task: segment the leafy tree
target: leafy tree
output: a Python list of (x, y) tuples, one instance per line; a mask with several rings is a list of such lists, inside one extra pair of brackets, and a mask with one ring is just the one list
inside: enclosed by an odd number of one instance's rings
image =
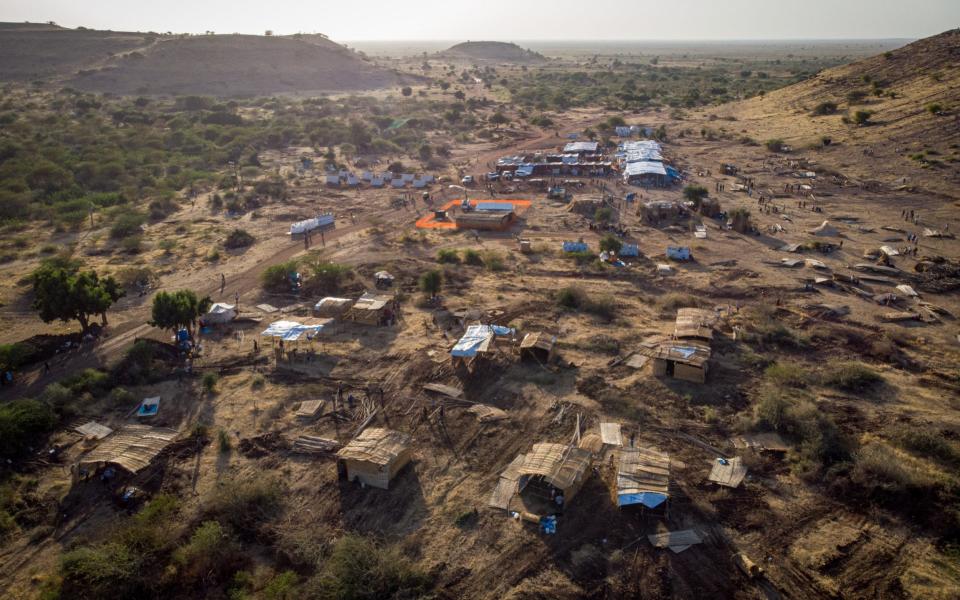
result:
[(254, 243), (255, 239), (250, 233), (243, 229), (238, 228), (235, 229), (229, 234), (224, 242), (224, 246), (229, 249), (233, 249), (247, 247)]
[(422, 275), (419, 282), (421, 291), (428, 294), (433, 298), (438, 294), (442, 287), (443, 275), (439, 270), (430, 270)]
[(596, 210), (594, 216), (594, 220), (598, 222), (605, 223), (609, 222), (612, 218), (614, 212), (608, 207), (601, 207)]
[(433, 155), (433, 149), (429, 144), (425, 143), (419, 147), (418, 152), (421, 161), (425, 162), (430, 160)]
[(408, 97), (412, 95), (412, 88), (408, 86), (404, 86), (401, 91), (402, 95), (406, 97)]
[(509, 118), (501, 112), (497, 111), (489, 118), (489, 122), (497, 128), (502, 125), (509, 123)]
[(603, 251), (618, 253), (621, 249), (623, 245), (620, 239), (612, 235), (607, 235), (600, 240), (599, 244), (599, 248)]
[(125, 295), (124, 291), (114, 278), (110, 276), (100, 279), (95, 271), (79, 271), (72, 265), (58, 265), (54, 263), (45, 263), (33, 273), (34, 308), (38, 310), (40, 318), (46, 323), (59, 319), (65, 322), (72, 320), (78, 321), (84, 334), (89, 330), (89, 317), (100, 314), (103, 326), (107, 324), (106, 312), (112, 304)]
[(164, 329), (177, 330), (185, 327), (192, 335), (198, 318), (209, 310), (212, 302), (208, 296), (198, 300), (197, 295), (191, 290), (180, 290), (172, 293), (161, 291), (154, 297), (150, 325)]
[(870, 124), (870, 120), (873, 114), (873, 111), (863, 110), (859, 110), (854, 113), (854, 123), (858, 125), (866, 125)]
[(51, 430), (55, 424), (57, 419), (50, 407), (43, 403), (32, 399), (17, 399), (0, 406), (0, 456), (7, 457), (15, 457), (23, 454), (31, 444), (36, 444), (39, 436)]
[(708, 190), (702, 186), (698, 185), (687, 185), (683, 192), (684, 198), (689, 201), (693, 202), (696, 207), (699, 208), (700, 204), (704, 198), (708, 196)]
[(739, 232), (744, 233), (750, 229), (751, 225), (750, 219), (751, 215), (749, 210), (743, 207), (734, 209), (730, 212), (729, 216), (732, 222), (733, 229)]

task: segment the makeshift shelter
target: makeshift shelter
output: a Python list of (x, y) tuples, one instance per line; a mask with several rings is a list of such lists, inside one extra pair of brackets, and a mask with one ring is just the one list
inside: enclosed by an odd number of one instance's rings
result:
[(508, 211), (477, 211), (463, 212), (459, 213), (454, 217), (454, 221), (458, 229), (491, 230), (498, 231), (506, 229), (514, 222), (516, 215), (512, 209)]
[(379, 288), (385, 288), (389, 287), (393, 285), (395, 279), (393, 275), (386, 271), (377, 271), (374, 275), (375, 286)]
[(335, 226), (335, 216), (331, 213), (326, 213), (313, 218), (300, 221), (291, 224), (289, 234), (292, 236), (302, 235), (311, 231), (330, 229)]
[(599, 142), (593, 141), (579, 141), (567, 143), (563, 148), (563, 154), (590, 154), (597, 153), (599, 148)]
[(776, 453), (781, 454), (785, 453), (789, 450), (789, 446), (778, 433), (772, 432), (746, 434), (736, 437), (732, 440), (735, 448), (742, 449), (752, 449), (756, 451)]
[(310, 340), (324, 330), (324, 328), (332, 323), (333, 319), (312, 319), (306, 323), (302, 323), (295, 321), (281, 320), (270, 324), (268, 328), (260, 334), (264, 337), (278, 338), (283, 341), (296, 341), (305, 336)]
[(348, 298), (326, 297), (318, 301), (314, 307), (314, 314), (319, 317), (334, 318), (342, 316), (352, 305), (354, 301)]
[(141, 425), (127, 425), (108, 437), (94, 449), (80, 457), (73, 474), (81, 478), (94, 474), (103, 467), (110, 466), (121, 469), (130, 474), (136, 474), (148, 466), (178, 435), (177, 430)]
[(701, 536), (694, 530), (683, 530), (649, 535), (648, 540), (654, 547), (661, 548), (668, 548), (675, 553), (680, 553), (692, 546), (702, 542)]
[(135, 413), (137, 417), (152, 417), (158, 414), (160, 399), (160, 397), (151, 397), (143, 400), (138, 407)]
[[(518, 455), (502, 474), (490, 500), (490, 506), (506, 509), (512, 506), (523, 513), (529, 508), (549, 513), (568, 504), (581, 488), (590, 471), (592, 456), (590, 450), (554, 443), (535, 443), (529, 453)], [(562, 504), (554, 502), (557, 495), (563, 496)]]
[(662, 162), (654, 161), (641, 161), (626, 163), (623, 168), (623, 182), (629, 184), (648, 184), (663, 185), (669, 181), (668, 174), (666, 168)]
[(459, 362), (485, 355), (493, 351), (495, 344), (495, 336), (494, 327), (489, 325), (471, 325), (466, 330), (464, 334), (451, 350), (451, 355), (455, 364)]
[(708, 371), (711, 352), (709, 345), (687, 339), (682, 340), (668, 340), (647, 345), (641, 345), (636, 352), (649, 357), (652, 361), (654, 375), (660, 377), (665, 376), (704, 384)]
[(684, 214), (684, 208), (678, 202), (661, 200), (659, 201), (649, 201), (641, 204), (640, 209), (641, 216), (646, 223), (655, 224), (665, 221), (676, 219)]
[(581, 252), (587, 252), (589, 248), (587, 244), (581, 241), (575, 242), (570, 242), (566, 241), (562, 243), (562, 251), (570, 253)]
[(79, 433), (86, 438), (101, 440), (113, 433), (112, 429), (94, 421), (90, 421), (74, 428)]
[(669, 497), (670, 463), (669, 455), (653, 449), (643, 448), (624, 448), (620, 452), (617, 480), (617, 507), (639, 505), (648, 509), (664, 508)]
[(741, 458), (736, 457), (728, 459), (724, 458), (719, 458), (714, 461), (708, 480), (724, 487), (737, 488), (745, 477), (747, 473), (747, 467), (742, 464)]
[(234, 305), (222, 303), (214, 303), (207, 312), (203, 315), (202, 320), (205, 324), (221, 324), (229, 322), (236, 318), (237, 312)]
[(713, 329), (718, 319), (717, 311), (707, 309), (689, 308), (679, 308), (677, 312), (675, 323), (674, 336), (679, 339), (685, 339), (690, 338), (703, 340), (709, 342), (713, 337)]
[(378, 295), (366, 292), (357, 300), (349, 310), (344, 313), (342, 319), (369, 325), (381, 325), (393, 317), (393, 311), (391, 307), (394, 297), (386, 295)]
[(533, 332), (525, 335), (520, 346), (520, 353), (521, 359), (530, 358), (534, 359), (541, 363), (546, 364), (552, 356), (557, 338), (544, 332)]
[(412, 458), (410, 446), (411, 438), (407, 434), (383, 428), (368, 428), (338, 451), (338, 472), (342, 478), (351, 481), (359, 480), (363, 484), (387, 490), (390, 482)]
[(319, 414), (322, 409), (323, 404), (323, 400), (310, 400), (306, 401), (302, 401), (295, 413), (295, 418), (302, 420), (312, 420)]
[(810, 234), (812, 235), (824, 237), (834, 237), (838, 236), (838, 232), (836, 228), (829, 224), (829, 222), (825, 220), (821, 225), (809, 231)]
[(622, 447), (623, 443), (620, 423), (602, 422), (599, 426), (601, 439), (604, 445), (615, 447)]
[(665, 253), (668, 259), (684, 261), (692, 259), (692, 254), (690, 248), (685, 246), (667, 246)]

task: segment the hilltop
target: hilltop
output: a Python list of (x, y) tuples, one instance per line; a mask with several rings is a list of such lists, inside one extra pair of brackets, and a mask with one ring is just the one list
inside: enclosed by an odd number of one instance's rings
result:
[(44, 25), (6, 24), (0, 28), (0, 79), (18, 81), (53, 80), (81, 90), (125, 94), (207, 94), (230, 96), (372, 89), (389, 86), (414, 79), (380, 67), (347, 48), (322, 36), (265, 36), (243, 35), (166, 36), (153, 33), (99, 31), (83, 29), (73, 30)]
[(454, 45), (440, 54), (450, 57), (464, 58), (493, 61), (523, 63), (535, 63), (548, 61), (546, 57), (532, 50), (524, 49), (513, 43), (490, 41), (469, 41)]
[(882, 54), (846, 65), (825, 70), (805, 81), (744, 101), (705, 111), (704, 118), (736, 121), (725, 128), (734, 130), (738, 137), (745, 134), (761, 144), (771, 140), (782, 140), (794, 149), (813, 148), (820, 154), (821, 162), (851, 179), (894, 187), (919, 188), (956, 198), (956, 185), (960, 180), (958, 144), (960, 132), (960, 30), (952, 30)]

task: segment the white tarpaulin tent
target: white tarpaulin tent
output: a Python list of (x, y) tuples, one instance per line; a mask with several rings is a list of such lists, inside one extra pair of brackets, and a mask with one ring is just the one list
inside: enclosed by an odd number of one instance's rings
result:
[(515, 330), (507, 327), (492, 325), (471, 325), (467, 329), (465, 333), (451, 351), (451, 355), (455, 357), (473, 357), (479, 352), (485, 352), (489, 351), (491, 343), (495, 336), (502, 336), (514, 334)]
[(260, 334), (265, 337), (275, 337), (285, 341), (296, 341), (306, 333), (308, 340), (319, 334), (330, 321), (329, 319), (321, 323), (307, 325), (294, 321), (283, 320), (274, 322), (265, 330)]
[(648, 174), (659, 175), (666, 175), (667, 173), (663, 163), (654, 161), (635, 161), (625, 165), (623, 173), (624, 177), (628, 177)]
[(333, 225), (334, 221), (334, 214), (324, 214), (311, 219), (302, 220), (292, 224), (290, 227), (290, 234), (293, 235), (301, 234), (316, 229)]
[(214, 303), (203, 317), (204, 322), (209, 324), (226, 323), (236, 318), (237, 312), (234, 305), (222, 303)]

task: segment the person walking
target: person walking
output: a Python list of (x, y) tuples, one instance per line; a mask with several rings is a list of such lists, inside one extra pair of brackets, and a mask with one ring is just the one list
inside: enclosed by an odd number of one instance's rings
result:
[(222, 272), (221, 275), (221, 279), (220, 294), (223, 295), (225, 288), (225, 276)]

